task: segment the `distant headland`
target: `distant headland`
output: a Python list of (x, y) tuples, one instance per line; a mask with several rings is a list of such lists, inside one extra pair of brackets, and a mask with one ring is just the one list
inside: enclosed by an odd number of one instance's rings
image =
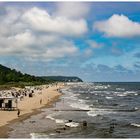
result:
[(9, 68), (0, 64), (0, 85), (1, 85), (0, 87), (5, 87), (4, 85), (6, 85), (6, 87), (11, 86), (11, 85), (14, 86), (18, 86), (22, 87), (22, 86), (24, 87), (26, 85), (36, 85), (47, 84), (55, 82), (82, 82), (82, 81), (79, 77), (71, 76), (37, 76), (31, 75), (24, 73), (26, 74), (21, 73), (21, 72), (14, 69)]

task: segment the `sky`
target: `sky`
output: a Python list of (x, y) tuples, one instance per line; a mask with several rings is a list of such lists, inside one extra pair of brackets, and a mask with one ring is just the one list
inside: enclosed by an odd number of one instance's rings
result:
[(127, 81), (125, 82), (140, 81), (140, 2), (0, 2), (0, 64), (1, 64), (16, 70), (33, 75), (40, 76), (56, 75), (73, 76), (77, 76), (85, 81), (100, 82), (105, 81), (110, 82)]

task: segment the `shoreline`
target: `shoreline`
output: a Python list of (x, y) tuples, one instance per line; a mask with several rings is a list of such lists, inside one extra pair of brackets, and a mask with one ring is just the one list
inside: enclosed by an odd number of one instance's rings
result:
[[(18, 119), (16, 116), (16, 118), (9, 120), (11, 121), (6, 121), (6, 124), (0, 126), (0, 138), (8, 138), (8, 132), (13, 130), (12, 129), (12, 128), (9, 127), (9, 125), (10, 125), (17, 122), (21, 122), (29, 118), (30, 116), (38, 114), (43, 111), (40, 109), (47, 108), (48, 108), (52, 106), (54, 102), (55, 103), (58, 100), (61, 95), (63, 95), (56, 89), (59, 89), (63, 87), (61, 84), (60, 82), (58, 86), (54, 86), (54, 85), (48, 88), (47, 91), (51, 92), (53, 92), (48, 94), (50, 95), (51, 93), (52, 97), (48, 98), (51, 99), (40, 106), (36, 108), (31, 109), (27, 111), (27, 109), (23, 114), (22, 113)], [(15, 113), (16, 113), (16, 111), (12, 111)], [(5, 111), (8, 112), (10, 111)], [(34, 100), (34, 97), (33, 98)]]

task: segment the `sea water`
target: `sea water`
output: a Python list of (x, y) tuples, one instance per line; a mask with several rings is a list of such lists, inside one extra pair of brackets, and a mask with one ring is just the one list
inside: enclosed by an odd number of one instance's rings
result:
[[(13, 126), (14, 129), (9, 136), (11, 137), (15, 137), (15, 132), (19, 133), (21, 138), (26, 135), (20, 133), (24, 131), (29, 134), (27, 136), (34, 138), (140, 138), (140, 83), (72, 83), (67, 85), (70, 86), (61, 90), (63, 96), (61, 96), (60, 101), (56, 103), (56, 105), (49, 109), (44, 109), (42, 113), (32, 117), (26, 121), (22, 122), (22, 127), (31, 126), (30, 131), (26, 132), (25, 129), (22, 130), (20, 122)], [(35, 124), (28, 124), (32, 119), (36, 120)], [(83, 121), (87, 121), (87, 126), (83, 128)], [(48, 123), (50, 120), (50, 124)]]

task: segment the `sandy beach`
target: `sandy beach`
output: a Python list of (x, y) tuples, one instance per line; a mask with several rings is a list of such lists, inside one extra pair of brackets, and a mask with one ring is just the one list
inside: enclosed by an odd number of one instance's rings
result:
[[(24, 119), (25, 119), (31, 115), (36, 113), (39, 112), (39, 108), (41, 108), (45, 106), (50, 104), (52, 102), (56, 100), (61, 94), (56, 90), (63, 87), (62, 83), (59, 83), (56, 87), (56, 85), (51, 86), (51, 84), (48, 88), (44, 88), (41, 90), (41, 94), (35, 93), (35, 96), (31, 97), (33, 98), (25, 97), (24, 98), (24, 99), (18, 103), (18, 107), (20, 110), (20, 115), (18, 118), (16, 109), (15, 111), (4, 111), (0, 110), (0, 129), (3, 131), (6, 131), (4, 130), (9, 123), (15, 121), (13, 120), (20, 121)], [(4, 137), (2, 135), (4, 134), (0, 134), (0, 137)], [(41, 104), (40, 101), (40, 100), (42, 100)], [(6, 132), (2, 132), (4, 133)]]

